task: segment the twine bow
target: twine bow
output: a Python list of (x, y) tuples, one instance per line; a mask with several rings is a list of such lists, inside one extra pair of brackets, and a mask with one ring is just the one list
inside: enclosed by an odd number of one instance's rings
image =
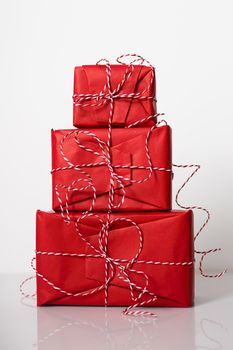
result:
[[(105, 105), (108, 101), (110, 104), (110, 108), (113, 109), (113, 101), (116, 99), (124, 99), (151, 100), (155, 100), (155, 96), (146, 95), (151, 87), (153, 86), (154, 78), (154, 69), (152, 65), (148, 61), (137, 55), (123, 55), (117, 58), (117, 62), (123, 65), (126, 65), (126, 70), (122, 79), (118, 84), (116, 88), (112, 90), (111, 87), (111, 67), (110, 62), (106, 59), (102, 59), (97, 62), (97, 65), (104, 63), (106, 68), (106, 82), (102, 89), (99, 93), (89, 94), (78, 93), (73, 95), (73, 102), (75, 106), (81, 106), (82, 108), (89, 107), (99, 107)], [(151, 77), (150, 82), (146, 88), (139, 92), (125, 93), (121, 93), (121, 91), (126, 82), (130, 79), (134, 71), (134, 63), (137, 63), (141, 65), (145, 63), (152, 68), (151, 73)], [(121, 59), (125, 57), (131, 57), (131, 61), (127, 65)], [(109, 113), (112, 114), (112, 109)]]

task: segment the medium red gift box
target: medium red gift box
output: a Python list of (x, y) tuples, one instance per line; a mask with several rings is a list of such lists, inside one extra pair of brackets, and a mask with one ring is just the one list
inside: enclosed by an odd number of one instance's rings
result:
[[(114, 192), (114, 201), (112, 211), (128, 211), (169, 210), (171, 206), (171, 182), (172, 178), (171, 165), (171, 130), (168, 125), (160, 126), (133, 128), (113, 128), (111, 138), (111, 162), (113, 166)], [(68, 209), (81, 211), (85, 210), (106, 211), (108, 207), (111, 168), (108, 161), (106, 146), (108, 134), (108, 128), (98, 128), (87, 130), (52, 130), (52, 166), (53, 210), (59, 210), (68, 204)]]
[[(70, 212), (65, 220), (60, 213), (37, 211), (36, 244), (37, 294), (37, 305), (116, 305), (121, 306), (134, 304), (132, 297), (148, 306), (188, 307), (193, 305), (194, 291), (194, 269), (193, 220), (192, 211), (153, 212), (143, 213), (112, 213), (109, 219), (105, 213), (83, 215), (77, 212)], [(106, 270), (108, 279), (107, 290), (107, 301), (106, 298)], [(108, 231), (107, 241), (103, 233)], [(156, 300), (150, 296), (157, 296)]]
[[(79, 67), (75, 67), (74, 76), (73, 115), (73, 125), (79, 127), (103, 127), (108, 125), (109, 121), (109, 115), (111, 107), (111, 96), (113, 103), (113, 108), (112, 125), (117, 127), (122, 126), (127, 126), (145, 118), (155, 115), (156, 111), (155, 94), (155, 75), (154, 68), (141, 65), (111, 65), (110, 80), (110, 91), (106, 84), (107, 78), (106, 65), (84, 65)], [(146, 125), (153, 125), (154, 121), (149, 119)]]

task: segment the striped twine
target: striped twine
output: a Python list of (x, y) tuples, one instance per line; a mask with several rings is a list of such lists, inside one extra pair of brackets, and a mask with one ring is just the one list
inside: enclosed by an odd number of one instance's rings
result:
[[(149, 90), (154, 78), (153, 75), (149, 84), (141, 93), (121, 94), (120, 91), (125, 82), (131, 77), (134, 69), (133, 64), (137, 62), (139, 64), (146, 64), (153, 68), (149, 62), (140, 56), (133, 54), (127, 54), (117, 58), (118, 63), (126, 65), (126, 70), (122, 81), (118, 84), (117, 88), (112, 91), (110, 82), (111, 74), (111, 67), (109, 61), (105, 59), (98, 61), (97, 64), (104, 63), (106, 68), (106, 83), (102, 91), (98, 94), (81, 94), (73, 96), (75, 105), (90, 106), (100, 106), (108, 101), (110, 105), (107, 140), (105, 143), (93, 133), (85, 130), (79, 129), (68, 132), (62, 139), (60, 143), (60, 153), (67, 165), (67, 166), (54, 169), (51, 172), (64, 171), (72, 169), (82, 176), (68, 185), (60, 184), (56, 185), (55, 192), (58, 199), (63, 220), (68, 224), (74, 223), (75, 231), (78, 235), (93, 252), (93, 254), (88, 254), (84, 253), (80, 254), (63, 252), (45, 251), (37, 251), (36, 255), (70, 258), (100, 258), (105, 260), (105, 280), (102, 285), (90, 290), (74, 293), (68, 291), (61, 288), (38, 271), (34, 265), (35, 258), (32, 259), (31, 265), (37, 276), (40, 278), (52, 288), (67, 296), (85, 296), (94, 294), (104, 290), (104, 302), (106, 307), (108, 304), (108, 287), (115, 275), (117, 267), (119, 272), (118, 277), (128, 285), (131, 294), (132, 304), (123, 311), (123, 315), (135, 316), (158, 317), (152, 312), (141, 310), (136, 310), (135, 308), (149, 305), (157, 300), (157, 296), (149, 288), (149, 278), (144, 271), (132, 269), (135, 263), (140, 264), (160, 265), (177, 267), (181, 268), (193, 265), (194, 261), (180, 261), (176, 262), (164, 261), (150, 261), (140, 260), (139, 257), (143, 247), (143, 233), (139, 225), (130, 219), (125, 217), (111, 219), (112, 208), (119, 208), (123, 203), (125, 199), (125, 193), (123, 180), (129, 180), (134, 183), (142, 183), (149, 180), (154, 171), (163, 171), (172, 173), (172, 169), (154, 167), (149, 152), (149, 140), (153, 130), (165, 121), (161, 121), (150, 128), (147, 135), (145, 145), (146, 156), (148, 161), (148, 167), (140, 166), (113, 165), (111, 155), (112, 120), (114, 108), (114, 99), (119, 98), (154, 99), (151, 97), (142, 96)], [(139, 247), (133, 258), (128, 260), (110, 257), (108, 251), (108, 239), (111, 228), (115, 223), (120, 221), (125, 222), (134, 227), (138, 234), (139, 240)], [(107, 166), (110, 174), (108, 203), (107, 212), (107, 218), (105, 222), (96, 214), (92, 212), (96, 201), (96, 190), (91, 177), (86, 171), (82, 170), (83, 167), (94, 167), (103, 165)], [(90, 188), (93, 192), (93, 196), (89, 208), (73, 223), (69, 213), (69, 193), (72, 191), (82, 191)], [(98, 156), (102, 159), (100, 162), (84, 164), (73, 164), (64, 152), (64, 144), (69, 138), (73, 138), (77, 145), (81, 148)], [(181, 165), (173, 164), (173, 167), (180, 168), (195, 168), (191, 174), (178, 190), (175, 200), (178, 206), (183, 209), (196, 209), (205, 212), (207, 217), (204, 223), (195, 235), (195, 240), (206, 226), (210, 218), (210, 214), (208, 210), (199, 206), (185, 206), (180, 203), (179, 196), (181, 192), (187, 184), (200, 168), (200, 165)], [(86, 218), (92, 216), (100, 223), (100, 229), (98, 237), (99, 248), (94, 247), (83, 234), (79, 227), (81, 222)], [(126, 178), (117, 174), (115, 170), (119, 168), (142, 169), (148, 170), (148, 176), (140, 180), (134, 180)], [(201, 251), (195, 250), (196, 253), (201, 255), (199, 269), (202, 276), (212, 278), (221, 277), (227, 270), (214, 275), (208, 275), (203, 272), (203, 261), (206, 255), (220, 251), (220, 247), (206, 251)], [(93, 139), (98, 145), (100, 150), (99, 152), (87, 147), (82, 144), (79, 137), (81, 133)], [(157, 116), (164, 114), (157, 114), (139, 120), (127, 127), (129, 128), (145, 123), (149, 120), (156, 120)], [(118, 204), (114, 204), (114, 196), (116, 183), (118, 185), (121, 193), (121, 200)], [(25, 279), (20, 286), (20, 291), (24, 297), (28, 297), (35, 296), (35, 294), (29, 294), (24, 292), (23, 288), (25, 284), (35, 276)], [(132, 281), (132, 275), (140, 275), (145, 282), (139, 285)], [(61, 188), (66, 189), (65, 204), (62, 201), (59, 190)], [(128, 57), (132, 59), (128, 65), (122, 60)]]

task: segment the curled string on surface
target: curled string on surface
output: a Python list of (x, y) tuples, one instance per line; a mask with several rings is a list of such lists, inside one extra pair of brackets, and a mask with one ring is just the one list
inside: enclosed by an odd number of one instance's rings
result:
[[(83, 106), (102, 105), (108, 101), (110, 105), (107, 138), (106, 142), (97, 137), (94, 133), (82, 129), (78, 129), (68, 132), (62, 139), (60, 143), (60, 153), (67, 165), (60, 168), (52, 169), (52, 172), (61, 171), (72, 169), (77, 171), (77, 179), (70, 184), (65, 185), (61, 184), (56, 185), (55, 191), (60, 205), (61, 216), (67, 224), (71, 224), (72, 220), (69, 213), (69, 195), (71, 191), (83, 191), (87, 189), (92, 189), (93, 193), (89, 209), (83, 212), (79, 218), (74, 222), (75, 231), (84, 242), (93, 252), (93, 254), (82, 254), (59, 252), (51, 252), (37, 251), (36, 255), (61, 256), (83, 258), (102, 258), (105, 262), (105, 280), (102, 285), (87, 291), (74, 293), (64, 290), (51, 281), (38, 271), (36, 269), (34, 265), (35, 258), (32, 259), (31, 265), (37, 276), (41, 278), (49, 285), (53, 288), (68, 296), (81, 296), (90, 295), (98, 292), (104, 289), (104, 301), (106, 307), (108, 304), (108, 287), (114, 277), (116, 272), (116, 267), (119, 270), (118, 277), (128, 285), (132, 301), (132, 305), (128, 306), (123, 312), (124, 315), (158, 317), (152, 312), (134, 309), (155, 301), (158, 297), (149, 288), (149, 277), (144, 271), (136, 270), (132, 267), (134, 263), (145, 264), (162, 265), (182, 267), (192, 265), (194, 261), (147, 261), (139, 259), (143, 246), (143, 232), (139, 225), (131, 219), (122, 217), (111, 219), (111, 214), (113, 209), (118, 208), (124, 203), (125, 197), (125, 191), (123, 181), (128, 180), (135, 183), (142, 183), (149, 180), (152, 175), (153, 171), (161, 171), (170, 172), (173, 176), (172, 169), (161, 168), (153, 166), (148, 147), (151, 133), (156, 128), (165, 121), (156, 122), (156, 124), (149, 128), (145, 144), (145, 152), (148, 163), (147, 167), (142, 166), (124, 165), (120, 164), (116, 165), (112, 165), (111, 152), (112, 122), (114, 102), (114, 98), (135, 98), (139, 99), (144, 98), (143, 94), (150, 89), (153, 79), (147, 87), (141, 92), (125, 95), (120, 92), (123, 85), (130, 77), (134, 69), (133, 63), (139, 62), (139, 64), (146, 63), (152, 67), (148, 61), (144, 60), (141, 56), (133, 55), (122, 55), (117, 59), (118, 63), (125, 64), (126, 70), (123, 79), (112, 92), (110, 83), (111, 73), (111, 67), (108, 60), (101, 60), (96, 63), (104, 62), (106, 69), (106, 83), (102, 91), (98, 94), (80, 94), (73, 96), (74, 103)], [(111, 257), (108, 252), (108, 240), (111, 228), (118, 221), (124, 222), (130, 226), (134, 226), (139, 238), (139, 248), (132, 259), (121, 259)], [(91, 175), (82, 168), (101, 166), (99, 165), (107, 165), (110, 177), (109, 184), (108, 203), (105, 222), (97, 214), (93, 212), (96, 200), (96, 190)], [(84, 164), (73, 164), (64, 151), (64, 144), (69, 138), (73, 139), (77, 146), (88, 152), (92, 153), (100, 157), (101, 161), (99, 162)], [(94, 247), (83, 234), (80, 229), (80, 224), (86, 217), (94, 216), (99, 223), (100, 228), (98, 238), (98, 248)], [(173, 164), (173, 167), (180, 168), (193, 168), (195, 169), (179, 189), (176, 195), (176, 202), (179, 207), (185, 209), (195, 209), (203, 211), (207, 214), (207, 218), (195, 236), (195, 241), (210, 219), (209, 211), (203, 207), (195, 206), (183, 206), (179, 201), (179, 194), (199, 169), (200, 165), (181, 165)], [(143, 169), (148, 170), (148, 176), (139, 180), (133, 180), (118, 174), (115, 170), (118, 168)], [(213, 275), (208, 275), (203, 272), (203, 260), (207, 254), (219, 251), (220, 247), (206, 251), (201, 251), (195, 250), (195, 253), (201, 254), (199, 269), (201, 273), (204, 277), (221, 277), (226, 271)], [(98, 145), (99, 151), (94, 150), (82, 144), (80, 137), (83, 134), (88, 136)], [(146, 118), (140, 119), (126, 128), (130, 128), (145, 123), (149, 120), (156, 121), (158, 116), (164, 114), (156, 114)], [(140, 275), (144, 282), (140, 284), (132, 282), (132, 275)], [(121, 199), (117, 205), (114, 201), (116, 186), (121, 194)], [(59, 191), (61, 188), (66, 190), (65, 199), (65, 203), (63, 203)], [(23, 281), (20, 286), (21, 293), (26, 297), (32, 296), (23, 292), (23, 286), (30, 278)], [(122, 62), (122, 58), (131, 57), (132, 61), (128, 65)], [(149, 99), (155, 99), (151, 96), (145, 97)], [(146, 296), (147, 300), (141, 300)], [(78, 177), (79, 173), (82, 177)]]

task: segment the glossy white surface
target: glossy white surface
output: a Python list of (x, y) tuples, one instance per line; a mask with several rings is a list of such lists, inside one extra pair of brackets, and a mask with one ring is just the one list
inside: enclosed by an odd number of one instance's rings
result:
[(197, 275), (196, 290), (196, 306), (188, 309), (178, 309), (163, 308), (153, 309), (159, 317), (155, 320), (138, 317), (126, 317), (121, 314), (122, 308), (118, 307), (113, 308), (95, 307), (35, 307), (35, 300), (21, 300), (18, 287), (23, 276), (17, 275), (1, 275), (1, 293), (0, 297), (1, 309), (1, 334), (0, 350), (23, 349), (55, 350), (65, 349), (69, 350), (78, 349), (106, 349), (110, 350), (127, 349), (189, 350), (200, 349), (233, 349), (233, 275), (229, 272), (221, 279), (204, 279)]

